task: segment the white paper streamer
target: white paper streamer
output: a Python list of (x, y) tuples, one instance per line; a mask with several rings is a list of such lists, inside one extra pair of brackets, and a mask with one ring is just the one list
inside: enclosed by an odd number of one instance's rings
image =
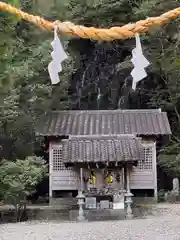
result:
[(59, 76), (58, 73), (62, 71), (62, 67), (61, 64), (64, 60), (68, 58), (67, 54), (65, 53), (61, 42), (58, 36), (57, 32), (57, 28), (55, 26), (54, 31), (54, 39), (52, 43), (51, 43), (53, 50), (51, 53), (52, 59), (53, 59), (48, 66), (48, 71), (50, 76), (51, 82), (52, 84), (56, 84), (60, 82)]
[(143, 54), (142, 49), (140, 38), (138, 34), (136, 36), (136, 48), (132, 50), (132, 57), (131, 62), (133, 63), (134, 67), (134, 68), (131, 73), (132, 77), (133, 77), (132, 88), (134, 91), (136, 88), (136, 86), (137, 82), (138, 82), (147, 76), (147, 74), (145, 70), (146, 67), (150, 65), (150, 64), (146, 58), (145, 58)]

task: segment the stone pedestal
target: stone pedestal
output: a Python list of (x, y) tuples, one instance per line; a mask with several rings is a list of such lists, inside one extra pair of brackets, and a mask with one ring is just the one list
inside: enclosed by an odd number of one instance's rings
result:
[(133, 194), (131, 192), (127, 192), (125, 195), (126, 199), (125, 201), (126, 205), (126, 218), (128, 219), (132, 219), (133, 217), (132, 211), (132, 207), (131, 206), (133, 202), (132, 199)]
[(132, 206), (131, 206), (133, 202), (132, 199), (133, 194), (131, 193), (130, 186), (130, 174), (132, 167), (132, 165), (127, 165), (125, 166), (126, 178), (126, 192), (125, 196), (126, 212), (126, 218), (128, 219), (132, 219), (133, 217), (132, 210)]
[(97, 204), (96, 199), (95, 197), (86, 197), (85, 200), (85, 208), (88, 209), (96, 209), (97, 208)]
[(84, 215), (84, 211), (83, 207), (85, 203), (85, 197), (82, 192), (83, 191), (79, 191), (77, 197), (76, 197), (78, 200), (78, 204), (79, 208), (77, 220), (80, 221), (84, 221), (85, 219)]
[(124, 209), (124, 205), (125, 199), (124, 199), (126, 191), (124, 190), (120, 190), (122, 191), (117, 191), (117, 193), (113, 195), (113, 209)]

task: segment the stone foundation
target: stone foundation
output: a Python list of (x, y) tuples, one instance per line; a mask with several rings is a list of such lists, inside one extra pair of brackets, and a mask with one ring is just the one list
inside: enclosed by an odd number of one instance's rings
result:
[[(27, 209), (26, 213), (22, 220), (25, 221), (37, 220), (38, 221), (56, 221), (60, 222), (69, 221), (76, 221), (77, 219), (78, 214), (78, 210), (67, 210), (59, 209), (58, 207), (42, 206), (29, 206)], [(88, 221), (96, 221), (117, 220), (121, 220), (126, 219), (125, 214), (126, 216), (126, 209), (122, 210), (108, 209), (96, 209), (94, 210), (84, 210), (85, 216)], [(15, 222), (16, 222), (15, 210), (12, 208), (6, 208), (2, 209), (1, 207), (0, 212), (0, 223)], [(138, 207), (133, 207), (133, 212), (134, 218), (143, 218), (148, 215), (152, 215), (153, 213), (152, 208)]]
[[(69, 219), (69, 211), (67, 210), (58, 209), (54, 208), (30, 208), (26, 210), (25, 214), (22, 215), (22, 217), (21, 221), (29, 221), (33, 220), (44, 221), (48, 220), (63, 221), (68, 221)], [(1, 208), (0, 213), (0, 223), (3, 223), (16, 222), (16, 214), (14, 209), (6, 209), (2, 210)]]
[[(74, 210), (78, 209), (77, 199), (75, 198), (51, 198), (49, 201), (49, 206), (52, 207), (58, 207), (58, 209), (67, 210)], [(133, 203), (134, 206), (139, 205), (152, 204), (156, 204), (157, 202), (157, 200), (153, 197), (132, 197)], [(180, 197), (179, 195), (179, 199), (180, 201)]]
[[(119, 210), (111, 209), (95, 209), (91, 210), (84, 210), (84, 214), (86, 221), (99, 221), (116, 220), (122, 220), (126, 219), (126, 209), (117, 209)], [(150, 208), (149, 208), (136, 207), (132, 209), (133, 211), (133, 218), (142, 218), (148, 215), (152, 215), (152, 212)], [(70, 210), (69, 213), (69, 220), (72, 221), (76, 221), (77, 219), (78, 214), (78, 210)]]
[(168, 195), (165, 199), (166, 202), (173, 203), (180, 202), (180, 195), (174, 196), (176, 195)]
[(152, 197), (132, 197), (133, 203), (133, 204), (137, 205), (136, 204), (140, 205), (138, 204), (143, 204), (141, 205), (146, 204), (156, 204), (157, 202), (156, 198)]
[(78, 207), (77, 203), (77, 199), (75, 198), (50, 198), (49, 201), (49, 205), (53, 207), (53, 206), (58, 207), (58, 209), (66, 210), (77, 209)]

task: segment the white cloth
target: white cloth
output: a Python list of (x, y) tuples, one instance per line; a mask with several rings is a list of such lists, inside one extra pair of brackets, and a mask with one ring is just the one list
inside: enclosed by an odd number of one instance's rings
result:
[(52, 59), (53, 59), (48, 66), (48, 71), (50, 76), (51, 82), (52, 84), (56, 84), (60, 82), (59, 76), (58, 73), (62, 71), (62, 67), (61, 64), (64, 60), (68, 58), (68, 57), (64, 50), (61, 42), (58, 36), (57, 32), (57, 28), (54, 28), (54, 39), (52, 43), (51, 43), (53, 50), (51, 53)]
[(136, 88), (136, 86), (137, 82), (138, 82), (147, 76), (147, 74), (145, 70), (146, 67), (149, 66), (150, 63), (149, 62), (144, 56), (142, 50), (142, 48), (139, 35), (136, 35), (136, 48), (132, 50), (132, 57), (131, 62), (133, 63), (134, 67), (134, 68), (131, 73), (132, 77), (133, 77), (132, 88), (134, 91)]

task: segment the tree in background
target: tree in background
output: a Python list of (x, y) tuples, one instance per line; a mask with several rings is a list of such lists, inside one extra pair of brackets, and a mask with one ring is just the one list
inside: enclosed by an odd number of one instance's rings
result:
[(21, 210), (25, 210), (27, 197), (34, 193), (36, 185), (44, 178), (47, 172), (47, 167), (43, 159), (33, 156), (32, 157), (28, 157), (24, 160), (20, 160), (18, 159), (15, 161), (3, 161), (0, 166), (0, 194), (2, 197), (4, 203), (6, 204), (10, 204), (14, 206), (16, 211), (16, 220), (19, 221), (21, 220), (22, 212)]
[[(5, 14), (0, 18), (0, 23), (2, 26), (0, 34), (2, 45), (0, 48), (0, 69), (0, 121), (0, 135), (4, 138), (11, 138), (11, 143), (13, 144), (13, 148), (11, 156), (8, 155), (8, 159), (23, 158), (34, 153), (34, 147), (37, 140), (35, 136), (34, 127), (40, 116), (50, 109), (62, 109), (68, 107), (68, 78), (73, 71), (73, 60), (71, 56), (69, 58), (64, 64), (65, 66), (64, 71), (61, 75), (61, 83), (60, 87), (56, 87), (52, 86), (47, 71), (48, 64), (51, 60), (50, 52), (52, 51), (50, 44), (53, 36), (49, 33), (40, 31), (35, 27), (28, 23), (16, 18), (11, 19), (11, 15)], [(36, 13), (37, 9), (34, 1), (28, 0), (26, 1), (19, 1), (18, 5), (24, 11)], [(2, 158), (7, 157), (4, 150), (6, 148), (2, 145), (1, 152)], [(18, 1), (16, 1), (16, 5), (11, 1), (7, 1), (7, 2), (16, 6)]]

